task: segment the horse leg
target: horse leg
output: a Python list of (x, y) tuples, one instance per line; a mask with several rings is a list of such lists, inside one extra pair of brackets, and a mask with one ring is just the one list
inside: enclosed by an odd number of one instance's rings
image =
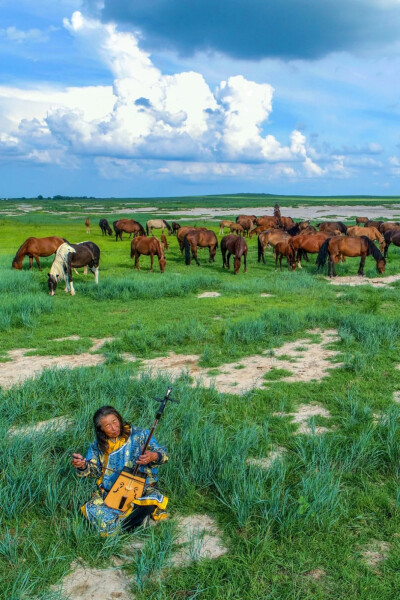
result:
[(296, 260), (298, 268), (301, 269), (302, 269), (301, 259), (302, 253), (301, 249), (298, 249), (297, 252)]
[(86, 277), (88, 273), (88, 268), (86, 264), (84, 267), (84, 271), (83, 273)]
[(247, 253), (246, 251), (243, 255), (244, 259), (244, 271), (246, 274), (247, 270)]
[(30, 271), (33, 267), (33, 256), (29, 256), (29, 269)]
[(230, 260), (231, 254), (228, 250), (227, 257), (227, 268), (230, 269)]
[(273, 256), (274, 254), (275, 264), (275, 270), (277, 270), (278, 255), (276, 250), (275, 249), (274, 247)]
[(387, 241), (385, 246), (384, 253), (384, 258), (387, 258), (388, 253), (388, 249), (391, 243), (390, 240), (388, 243)]
[(331, 276), (336, 277), (337, 277), (337, 275), (335, 267), (335, 263), (333, 258), (330, 258), (332, 267)]
[(40, 262), (39, 257), (40, 256), (36, 255), (34, 257), (38, 267), (39, 271), (43, 271), (42, 270)]
[(224, 270), (226, 263), (226, 249), (222, 250), (222, 255), (223, 263), (222, 267)]
[(194, 260), (195, 260), (197, 265), (200, 266), (200, 264), (198, 259), (197, 248), (197, 244), (192, 250), (192, 256)]
[(364, 276), (364, 267), (366, 258), (366, 254), (362, 254), (361, 257), (360, 265), (359, 266), (358, 273), (356, 273), (360, 276)]
[(150, 255), (151, 264), (150, 268), (150, 272), (154, 271), (153, 270), (153, 265), (154, 255), (152, 252)]
[(139, 253), (135, 253), (135, 261), (134, 268), (138, 270), (140, 270), (139, 257), (140, 257)]

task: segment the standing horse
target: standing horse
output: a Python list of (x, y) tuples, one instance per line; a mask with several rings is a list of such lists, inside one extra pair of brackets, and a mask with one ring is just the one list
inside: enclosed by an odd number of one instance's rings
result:
[(220, 221), (220, 226), (219, 235), (223, 235), (224, 233), (224, 228), (229, 228), (231, 224), (234, 224), (234, 222), (229, 220), (224, 220)]
[(183, 254), (184, 244), (184, 239), (186, 235), (189, 231), (196, 230), (207, 230), (207, 228), (206, 227), (184, 226), (179, 229), (177, 233), (177, 238), (179, 245), (181, 254)]
[(336, 230), (339, 230), (339, 232), (346, 234), (347, 230), (347, 229), (346, 225), (342, 222), (325, 221), (316, 225), (320, 232), (324, 231), (330, 233)]
[(286, 231), (287, 231), (295, 226), (295, 224), (294, 220), (290, 217), (281, 217), (280, 220), (280, 227)]
[(64, 279), (66, 283), (65, 292), (69, 292), (75, 296), (72, 274), (72, 269), (88, 266), (94, 275), (96, 284), (98, 284), (100, 253), (99, 247), (93, 242), (87, 241), (76, 244), (63, 243), (58, 249), (49, 273), (48, 274), (48, 280), (49, 294), (54, 297), (57, 286), (59, 280)]
[(186, 234), (184, 239), (185, 259), (185, 264), (190, 266), (191, 260), (191, 252), (193, 258), (198, 266), (200, 265), (197, 253), (198, 247), (209, 247), (209, 263), (214, 262), (217, 248), (218, 248), (218, 242), (216, 234), (211, 230), (203, 229), (205, 230), (194, 230), (190, 231)]
[(85, 220), (86, 232), (90, 234), (90, 220), (88, 216)]
[(241, 258), (243, 255), (244, 261), (244, 272), (247, 272), (247, 255), (248, 249), (247, 244), (243, 237), (232, 234), (230, 234), (222, 238), (221, 243), (221, 250), (223, 262), (223, 268), (230, 268), (230, 258), (233, 253), (234, 257), (234, 274), (239, 273), (241, 262)]
[(265, 250), (269, 245), (273, 247), (275, 246), (275, 244), (290, 237), (288, 233), (280, 229), (273, 229), (267, 230), (259, 234), (258, 239), (258, 263), (262, 260), (265, 265)]
[(122, 232), (133, 234), (133, 237), (140, 235), (145, 236), (146, 232), (141, 224), (133, 219), (125, 219), (125, 218), (113, 222), (113, 226), (116, 236), (116, 241), (118, 241), (118, 237), (122, 242)]
[(370, 239), (366, 236), (358, 237), (342, 237), (328, 238), (323, 244), (318, 254), (317, 261), (318, 270), (325, 265), (327, 257), (329, 256), (329, 263), (328, 276), (332, 277), (336, 277), (335, 265), (339, 262), (341, 256), (354, 257), (361, 256), (361, 259), (358, 271), (358, 275), (363, 276), (366, 257), (370, 255), (375, 259), (378, 273), (382, 274), (385, 270), (386, 260)]
[(162, 244), (155, 236), (150, 237), (138, 236), (131, 241), (131, 258), (135, 258), (134, 268), (140, 270), (139, 259), (141, 255), (150, 255), (151, 264), (150, 271), (153, 271), (153, 265), (154, 255), (157, 255), (161, 273), (164, 273), (166, 262)]
[(398, 230), (387, 230), (384, 235), (385, 243), (384, 254), (384, 258), (387, 258), (388, 250), (389, 247), (391, 243), (395, 244), (396, 246), (400, 246), (400, 231)]
[(243, 226), (241, 224), (237, 223), (231, 223), (229, 226), (230, 233), (236, 232), (235, 233), (243, 236), (245, 235), (245, 231)]
[(39, 238), (31, 237), (29, 238), (21, 245), (12, 261), (12, 268), (19, 270), (22, 270), (22, 263), (25, 256), (29, 256), (29, 269), (32, 269), (33, 263), (33, 258), (34, 258), (40, 271), (42, 270), (41, 263), (40, 265), (39, 257), (47, 257), (56, 252), (57, 250), (66, 240), (57, 236), (52, 236), (50, 237)]
[(179, 223), (175, 221), (172, 221), (171, 225), (173, 233), (177, 234), (176, 233), (180, 228), (181, 227)]
[(247, 215), (241, 214), (243, 215), (238, 215), (238, 216), (235, 221), (235, 222), (240, 224), (243, 225), (243, 223), (247, 223), (247, 219), (251, 221), (253, 226), (255, 226), (257, 218), (255, 215)]
[(153, 228), (154, 229), (161, 229), (161, 233), (165, 233), (164, 232), (165, 227), (168, 231), (171, 236), (173, 232), (172, 228), (166, 220), (160, 219), (154, 219), (146, 222), (146, 231), (147, 235), (152, 235)]
[(320, 248), (327, 239), (332, 237), (332, 235), (328, 233), (324, 232), (320, 232), (316, 233), (313, 232), (308, 234), (301, 234), (297, 236), (292, 237), (291, 241), (292, 245), (296, 251), (296, 261), (299, 269), (302, 269), (301, 261), (303, 257), (308, 263), (308, 258), (307, 253), (319, 253)]
[(374, 220), (367, 220), (366, 224), (365, 222), (364, 225), (366, 227), (376, 227), (380, 232), (380, 226), (385, 222), (381, 220), (380, 221)]
[(161, 234), (161, 243), (163, 247), (165, 250), (169, 250), (169, 247), (166, 235), (165, 234)]
[(290, 238), (286, 240), (283, 240), (277, 243), (274, 248), (275, 268), (277, 270), (277, 263), (279, 258), (280, 270), (282, 270), (282, 259), (284, 255), (287, 259), (287, 262), (289, 267), (293, 272), (296, 268), (296, 253)]
[(270, 216), (262, 216), (256, 219), (256, 226), (263, 226), (265, 230), (266, 229), (269, 229), (278, 228), (278, 221), (276, 217)]
[(364, 235), (368, 237), (372, 241), (378, 241), (380, 250), (383, 253), (385, 249), (385, 241), (383, 235), (374, 227), (363, 227), (353, 226), (347, 228), (347, 236), (360, 237)]
[(112, 230), (109, 224), (107, 219), (103, 218), (99, 220), (99, 226), (101, 230), (102, 234), (106, 236), (108, 232), (109, 237), (113, 235)]
[(400, 223), (398, 222), (384, 222), (380, 225), (379, 230), (383, 235), (386, 231), (393, 230), (400, 230)]
[(356, 217), (356, 225), (365, 224), (370, 220), (366, 217)]

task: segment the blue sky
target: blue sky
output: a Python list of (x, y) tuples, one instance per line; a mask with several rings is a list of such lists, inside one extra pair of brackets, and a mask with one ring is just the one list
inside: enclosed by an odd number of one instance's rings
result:
[(0, 35), (0, 197), (51, 195), (143, 196), (253, 192), (330, 195), (339, 194), (398, 195), (400, 176), (400, 1), (392, 0), (237, 0), (69, 0), (0, 2), (1, 18)]

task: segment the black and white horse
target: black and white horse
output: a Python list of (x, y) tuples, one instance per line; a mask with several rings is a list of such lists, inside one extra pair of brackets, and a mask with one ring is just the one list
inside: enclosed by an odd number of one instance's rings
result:
[(65, 292), (75, 295), (75, 293), (72, 276), (72, 269), (82, 267), (88, 266), (94, 275), (96, 284), (98, 284), (99, 265), (100, 257), (100, 249), (95, 243), (87, 241), (76, 244), (65, 243), (60, 246), (57, 251), (48, 276), (49, 295), (54, 296), (58, 281), (64, 279), (66, 283)]
[(112, 230), (109, 224), (107, 219), (103, 218), (99, 220), (99, 226), (102, 232), (102, 235), (107, 235), (112, 236), (113, 234)]

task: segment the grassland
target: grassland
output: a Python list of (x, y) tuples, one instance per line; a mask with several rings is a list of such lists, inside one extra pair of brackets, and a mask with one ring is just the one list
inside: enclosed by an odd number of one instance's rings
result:
[[(90, 495), (93, 483), (77, 481), (69, 466), (71, 451), (84, 452), (92, 438), (91, 415), (102, 404), (113, 404), (131, 421), (146, 427), (152, 422), (155, 409), (154, 397), (162, 395), (170, 381), (164, 372), (154, 379), (140, 371), (140, 361), (172, 352), (200, 355), (202, 365), (217, 373), (221, 365), (278, 348), (316, 328), (338, 330), (339, 341), (333, 344), (343, 364), (320, 381), (286, 383), (283, 372), (271, 372), (264, 387), (239, 396), (195, 385), (184, 372), (173, 387), (180, 404), (169, 406), (156, 437), (169, 448), (170, 460), (161, 473), (162, 486), (170, 500), (171, 524), (137, 534), (146, 540), (145, 550), (125, 565), (135, 598), (179, 599), (184, 598), (313, 599), (391, 599), (397, 596), (400, 582), (400, 405), (393, 401), (393, 394), (400, 390), (399, 349), (400, 340), (399, 283), (384, 288), (333, 286), (309, 262), (301, 272), (275, 272), (270, 253), (266, 265), (257, 264), (256, 239), (249, 241), (248, 274), (222, 271), (220, 254), (211, 266), (204, 252), (200, 253), (201, 266), (186, 267), (173, 237), (169, 237), (166, 274), (149, 273), (149, 259), (141, 258), (142, 272), (133, 271), (127, 235), (122, 242), (102, 237), (92, 205), (119, 209), (148, 208), (135, 216), (142, 222), (153, 216), (151, 206), (164, 206), (172, 213), (176, 208), (265, 206), (268, 213), (277, 199), (271, 196), (223, 196), (192, 199), (22, 200), (0, 203), (0, 360), (12, 367), (8, 351), (25, 347), (38, 356), (87, 353), (93, 338), (115, 338), (98, 351), (106, 356), (105, 366), (45, 371), (39, 376), (0, 392), (1, 468), (0, 598), (15, 600), (25, 598), (62, 598), (51, 586), (58, 584), (77, 559), (97, 568), (111, 565), (111, 557), (123, 553), (126, 536), (102, 540), (81, 519), (79, 507)], [(54, 298), (48, 297), (46, 279), (51, 259), (42, 258), (43, 271), (11, 271), (11, 260), (20, 244), (29, 236), (61, 235), (74, 243), (89, 238), (101, 246), (100, 285), (96, 287), (91, 276), (75, 276), (76, 297), (67, 296), (59, 287)], [(167, 566), (174, 544), (174, 514), (206, 513), (216, 518), (229, 552), (216, 560), (195, 561), (184, 567)], [(317, 403), (330, 411), (329, 432), (322, 435), (294, 435), (298, 427), (285, 415), (308, 403)], [(9, 428), (26, 426), (55, 417), (73, 418), (70, 428), (10, 436)], [(333, 204), (359, 205), (374, 201), (367, 198), (296, 198), (278, 198), (281, 206)], [(388, 543), (387, 557), (372, 568), (362, 554), (375, 541)], [(277, 446), (286, 448), (286, 453), (267, 470), (247, 463), (247, 458), (264, 458)], [(400, 249), (391, 247), (385, 276), (400, 273)], [(357, 273), (358, 261), (350, 259), (338, 267), (339, 276)], [(367, 258), (366, 277), (376, 277), (375, 261)], [(82, 216), (91, 215), (92, 233), (86, 235)], [(218, 290), (220, 297), (197, 299), (198, 293)], [(373, 199), (386, 207), (399, 202), (398, 198)], [(30, 213), (15, 209), (26, 203), (38, 209)], [(327, 420), (316, 416), (311, 426), (327, 425)], [(75, 335), (80, 338), (59, 343), (55, 339)], [(124, 353), (135, 355), (137, 361), (125, 362)], [(206, 224), (219, 231), (215, 220)]]

